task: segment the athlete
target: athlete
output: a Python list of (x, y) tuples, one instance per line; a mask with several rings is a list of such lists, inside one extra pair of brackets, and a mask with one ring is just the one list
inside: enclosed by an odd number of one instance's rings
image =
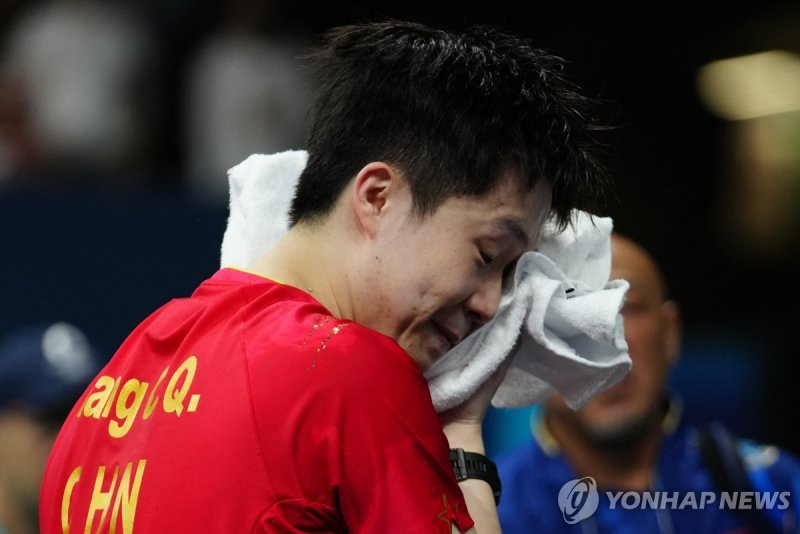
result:
[(591, 209), (606, 186), (593, 152), (596, 145), (590, 104), (564, 76), (563, 62), (508, 34), (478, 29), (459, 34), (394, 21), (333, 29), (314, 57), (322, 81), (308, 140), (309, 159), (292, 206), (292, 227), (285, 238), (253, 265), (221, 269), (187, 298), (170, 301), (135, 329), (77, 404), (55, 443), (41, 494), (41, 532), (395, 532), (402, 533), (499, 532), (493, 479), (455, 477), (449, 448), (483, 468), (494, 466), (484, 455), (480, 423), (503, 373), (499, 371), (470, 401), (439, 418), (434, 411), (423, 371), (472, 331), (492, 318), (497, 308), (503, 277), (523, 252), (535, 246), (548, 215), (566, 225), (572, 208)]
[[(797, 513), (800, 496), (800, 462), (792, 455), (775, 447), (736, 438), (716, 423), (707, 429), (696, 428), (681, 420), (681, 402), (667, 391), (668, 371), (677, 360), (681, 331), (678, 305), (667, 297), (667, 288), (657, 264), (642, 247), (621, 235), (612, 235), (612, 278), (628, 279), (630, 287), (623, 310), (625, 334), (633, 364), (630, 373), (618, 384), (596, 396), (576, 412), (567, 407), (560, 397), (555, 397), (533, 418), (533, 439), (499, 456), (497, 464), (504, 483), (504, 494), (499, 509), (503, 532), (508, 534), (535, 532), (562, 533), (696, 533), (721, 534), (800, 532)], [(559, 507), (561, 488), (572, 480), (591, 477), (598, 496), (597, 509), (583, 517), (577, 506), (564, 512)], [(672, 499), (654, 501), (661, 504), (626, 506), (609, 498), (608, 493), (630, 492), (629, 505), (639, 496), (661, 494)], [(749, 495), (749, 503), (733, 504), (732, 495)]]

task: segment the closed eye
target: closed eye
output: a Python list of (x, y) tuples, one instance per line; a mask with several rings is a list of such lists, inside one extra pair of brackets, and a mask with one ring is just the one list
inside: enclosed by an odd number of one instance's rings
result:
[(480, 257), (483, 263), (486, 265), (490, 264), (494, 259), (495, 258), (481, 251), (480, 252)]

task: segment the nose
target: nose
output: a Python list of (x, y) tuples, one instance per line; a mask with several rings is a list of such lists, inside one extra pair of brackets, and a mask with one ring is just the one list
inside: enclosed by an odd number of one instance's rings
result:
[(471, 321), (479, 326), (487, 323), (497, 314), (502, 288), (502, 274), (489, 277), (466, 301), (465, 305), (469, 313)]

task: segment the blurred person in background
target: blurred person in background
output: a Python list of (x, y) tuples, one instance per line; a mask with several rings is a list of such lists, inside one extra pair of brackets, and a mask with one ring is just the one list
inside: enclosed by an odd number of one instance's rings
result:
[(116, 187), (140, 185), (151, 157), (157, 88), (154, 77), (155, 48), (154, 39), (130, 2), (103, 2), (96, 0), (52, 0), (28, 6), (18, 14), (0, 52), (0, 186), (77, 185)]
[[(504, 532), (511, 534), (532, 532), (607, 533), (740, 533), (799, 532), (797, 513), (800, 496), (800, 462), (786, 451), (733, 437), (725, 428), (714, 423), (707, 429), (694, 428), (681, 421), (682, 403), (666, 389), (669, 371), (678, 359), (681, 336), (681, 323), (678, 305), (667, 298), (667, 288), (659, 268), (643, 247), (615, 233), (612, 239), (612, 279), (626, 279), (630, 286), (623, 312), (625, 333), (633, 363), (632, 371), (616, 386), (594, 397), (582, 408), (573, 412), (557, 395), (535, 414), (532, 423), (533, 439), (500, 455), (497, 462), (503, 485), (503, 499), (498, 510)], [(626, 509), (617, 501), (614, 508), (605, 492), (677, 492), (680, 496), (674, 506)], [(769, 492), (772, 498), (786, 491), (771, 510), (720, 509), (721, 492)], [(580, 478), (583, 490), (593, 485), (600, 499), (597, 511), (582, 518), (580, 506), (566, 507), (561, 488)], [(676, 510), (688, 492), (715, 492), (716, 501), (695, 511), (690, 503)], [(579, 499), (571, 505), (588, 503)]]
[(227, 170), (253, 153), (271, 153), (304, 147), (307, 126), (306, 115), (312, 96), (312, 83), (299, 64), (298, 58), (308, 44), (297, 28), (291, 35), (279, 32), (274, 20), (274, 2), (253, 2), (237, 0), (223, 3), (220, 25), (205, 41), (190, 62), (186, 92), (185, 131), (188, 179), (188, 192), (195, 198), (208, 202), (225, 205), (228, 200)]
[(77, 327), (60, 321), (59, 323), (30, 325), (10, 332), (0, 342), (0, 534), (33, 534), (38, 532), (38, 496), (47, 458), (57, 433), (72, 406), (101, 366), (98, 354), (86, 337)]

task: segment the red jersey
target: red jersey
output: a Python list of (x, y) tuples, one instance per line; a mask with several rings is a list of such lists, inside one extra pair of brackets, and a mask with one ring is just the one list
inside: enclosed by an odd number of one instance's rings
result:
[(449, 463), (448, 447), (420, 368), (392, 339), (350, 321), (336, 319), (308, 293), (250, 274), (225, 268), (203, 283), (190, 298), (172, 301), (151, 315), (130, 335), (71, 412), (53, 447), (40, 498), (41, 531), (46, 534), (68, 532), (172, 533), (225, 532), (355, 532), (450, 533), (452, 522), (463, 532), (473, 525)]

